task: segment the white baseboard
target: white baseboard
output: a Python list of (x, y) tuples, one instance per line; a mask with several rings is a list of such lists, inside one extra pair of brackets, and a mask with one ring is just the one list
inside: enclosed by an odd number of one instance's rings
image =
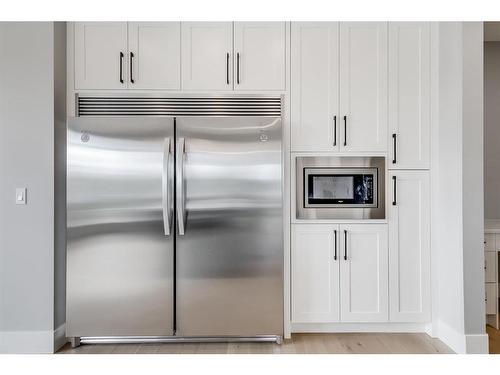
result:
[(292, 333), (325, 333), (370, 332), (383, 333), (381, 332), (394, 333), (401, 332), (403, 333), (426, 332), (427, 323), (292, 323)]
[(440, 321), (438, 323), (438, 332), (437, 337), (454, 351), (459, 354), (489, 354), (488, 334), (476, 334), (466, 335), (459, 332), (452, 328), (444, 322)]
[(52, 332), (52, 330), (40, 331), (0, 331), (0, 353), (9, 354), (50, 354), (56, 352), (60, 347), (66, 343), (65, 330), (65, 323)]

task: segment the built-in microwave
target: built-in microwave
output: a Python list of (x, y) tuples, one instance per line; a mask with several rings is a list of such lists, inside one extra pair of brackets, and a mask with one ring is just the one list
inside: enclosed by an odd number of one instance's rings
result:
[(296, 170), (297, 186), (296, 193), (297, 219), (385, 219), (385, 159), (381, 157), (297, 157), (296, 162), (297, 166)]

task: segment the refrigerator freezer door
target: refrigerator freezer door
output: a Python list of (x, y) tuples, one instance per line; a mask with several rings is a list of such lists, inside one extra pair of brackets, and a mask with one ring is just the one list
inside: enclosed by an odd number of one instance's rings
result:
[(67, 162), (67, 337), (92, 336), (141, 336), (173, 334), (173, 239), (175, 229), (172, 224), (174, 167), (174, 127), (172, 118), (102, 118), (83, 117), (70, 119), (68, 127)]
[(203, 118), (177, 118), (177, 137), (184, 143), (184, 154), (177, 156), (177, 178), (183, 177), (181, 182), (177, 181), (177, 209), (185, 210), (178, 217), (185, 219), (184, 234), (176, 237), (176, 282), (177, 336), (232, 336), (283, 335), (283, 286), (282, 177), (281, 122), (280, 118), (248, 117)]

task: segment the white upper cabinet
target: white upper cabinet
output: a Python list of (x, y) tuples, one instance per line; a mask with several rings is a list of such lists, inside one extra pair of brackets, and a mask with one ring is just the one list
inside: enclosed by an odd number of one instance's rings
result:
[(297, 151), (339, 151), (339, 146), (339, 76), (338, 64), (339, 56), (339, 26), (338, 22), (293, 22), (291, 29), (291, 112), (292, 132), (291, 136), (292, 150)]
[(184, 90), (197, 90), (204, 91), (209, 90), (218, 91), (233, 90), (232, 72), (233, 32), (232, 22), (182, 22), (182, 85)]
[(129, 88), (134, 89), (149, 89), (180, 90), (180, 53), (181, 49), (180, 42), (180, 22), (130, 22), (128, 25), (128, 32), (129, 52), (128, 56), (129, 72)]
[(285, 90), (286, 58), (286, 22), (234, 22), (234, 90), (268, 90), (281, 91)]
[(391, 153), (391, 159), (388, 164), (390, 169), (422, 169), (429, 168), (430, 150), (430, 36), (430, 25), (426, 22), (390, 22), (389, 27), (389, 105), (389, 141)]
[(75, 22), (74, 42), (75, 50), (75, 89), (127, 89), (128, 74), (127, 23), (125, 22)]
[(297, 323), (320, 322), (339, 322), (339, 262), (340, 258), (339, 249), (339, 226), (327, 225), (296, 224), (292, 226), (292, 270), (291, 274), (292, 282), (292, 321)]
[(390, 180), (392, 184), (388, 214), (389, 218), (389, 232), (390, 242), (389, 246), (390, 302), (390, 321), (395, 322), (425, 322), (430, 321), (430, 188), (428, 171), (391, 171)]
[(388, 322), (388, 239), (387, 226), (382, 224), (353, 224), (353, 225), (340, 225), (341, 251), (340, 272), (340, 290), (341, 322)]
[(341, 151), (385, 151), (387, 147), (387, 22), (341, 22), (340, 27), (340, 90), (341, 138)]

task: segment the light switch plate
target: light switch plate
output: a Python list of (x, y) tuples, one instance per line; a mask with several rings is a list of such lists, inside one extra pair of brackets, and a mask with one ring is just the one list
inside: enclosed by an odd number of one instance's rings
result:
[(21, 205), (26, 205), (27, 203), (27, 188), (16, 188), (16, 195), (15, 200), (16, 198), (16, 204)]

